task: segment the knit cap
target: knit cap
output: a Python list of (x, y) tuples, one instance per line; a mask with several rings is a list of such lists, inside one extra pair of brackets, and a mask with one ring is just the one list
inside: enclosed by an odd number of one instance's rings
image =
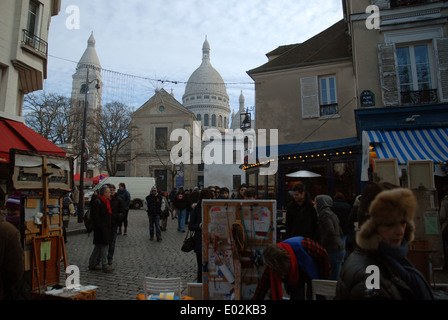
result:
[(20, 193), (18, 192), (14, 192), (8, 199), (6, 202), (6, 209), (16, 210), (20, 210)]

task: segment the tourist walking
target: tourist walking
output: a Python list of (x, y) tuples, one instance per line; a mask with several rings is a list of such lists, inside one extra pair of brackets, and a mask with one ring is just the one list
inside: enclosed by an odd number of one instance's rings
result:
[(345, 254), (345, 247), (343, 241), (343, 234), (339, 219), (331, 209), (333, 202), (332, 198), (327, 195), (318, 195), (315, 200), (315, 205), (318, 216), (318, 224), (319, 244), (327, 250), (331, 267), (331, 273), (330, 280), (337, 280)]
[(200, 191), (199, 200), (192, 205), (192, 210), (190, 218), (189, 226), (189, 230), (193, 231), (195, 232), (194, 236), (195, 244), (194, 251), (196, 255), (197, 265), (197, 282), (202, 284), (202, 199), (211, 199), (211, 194), (210, 189), (206, 188)]
[(167, 193), (165, 192), (164, 191), (163, 195), (161, 191), (157, 192), (161, 195), (164, 203), (165, 209), (162, 211), (160, 221), (160, 227), (161, 231), (165, 231), (167, 230), (167, 226), (168, 218), (170, 215), (171, 208), (170, 207), (167, 198)]
[(146, 197), (147, 211), (148, 216), (149, 220), (149, 226), (150, 240), (152, 241), (154, 238), (154, 228), (157, 239), (158, 242), (162, 240), (160, 225), (160, 217), (162, 213), (165, 209), (165, 204), (161, 195), (159, 195), (156, 187), (154, 186), (151, 190), (150, 194)]
[(121, 197), (116, 191), (115, 185), (111, 184), (109, 186), (111, 194), (110, 199), (110, 203), (112, 212), (111, 217), (111, 242), (109, 246), (107, 259), (108, 261), (108, 265), (113, 265), (113, 258), (114, 254), (117, 235), (117, 230), (124, 218), (126, 209), (123, 201)]
[(286, 229), (286, 238), (289, 238), (297, 236), (303, 236), (317, 241), (317, 215), (312, 202), (309, 198), (309, 196), (306, 192), (305, 187), (302, 183), (298, 183), (293, 186), (292, 192), (293, 196), (293, 201), (290, 201), (287, 206), (286, 219), (285, 225)]
[(178, 219), (178, 231), (183, 232), (185, 232), (185, 223), (187, 207), (189, 206), (189, 199), (185, 193), (183, 187), (180, 187), (174, 199), (174, 206), (177, 211)]
[(126, 187), (125, 183), (119, 183), (119, 187), (118, 194), (121, 198), (123, 202), (125, 210), (124, 213), (123, 217), (119, 225), (118, 232), (119, 235), (122, 234), (122, 225), (124, 225), (124, 230), (123, 235), (127, 236), (128, 222), (128, 215), (130, 207), (130, 198), (131, 200), (130, 194), (126, 188)]
[[(114, 268), (107, 264), (107, 259), (108, 249), (111, 242), (111, 217), (112, 211), (110, 203), (110, 188), (106, 185), (100, 188), (98, 196), (91, 204), (90, 211), (91, 209), (91, 218), (93, 222), (93, 231), (94, 235), (93, 239), (94, 247), (89, 260), (89, 270), (103, 270), (103, 272), (110, 272), (114, 270)], [(97, 264), (98, 259), (102, 265)]]

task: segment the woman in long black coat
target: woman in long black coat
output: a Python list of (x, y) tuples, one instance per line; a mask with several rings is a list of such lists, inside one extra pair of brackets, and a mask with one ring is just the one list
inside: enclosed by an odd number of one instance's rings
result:
[(197, 278), (198, 276), (197, 282), (202, 284), (202, 199), (211, 199), (211, 194), (209, 189), (205, 187), (200, 193), (199, 200), (194, 206), (190, 216), (189, 229), (190, 230), (195, 232), (194, 241), (195, 239), (195, 245), (194, 252), (196, 253), (197, 263)]
[[(111, 240), (111, 216), (112, 212), (110, 204), (110, 190), (108, 186), (104, 186), (100, 189), (98, 197), (91, 203), (91, 215), (94, 227), (93, 229), (94, 235), (93, 242), (95, 246), (89, 260), (89, 270), (102, 270), (105, 272), (109, 272), (113, 270), (113, 267), (107, 265), (107, 258), (108, 250)], [(102, 266), (96, 264), (99, 256)]]

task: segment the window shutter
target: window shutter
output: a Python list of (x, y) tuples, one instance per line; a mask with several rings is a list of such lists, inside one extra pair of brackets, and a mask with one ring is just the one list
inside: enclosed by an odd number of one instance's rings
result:
[(448, 38), (439, 38), (433, 40), (434, 42), (435, 54), (437, 67), (438, 87), (438, 95), (441, 102), (448, 102)]
[(380, 73), (382, 94), (383, 98), (383, 102), (384, 106), (396, 106), (400, 104), (400, 98), (399, 81), (397, 69), (395, 47), (395, 43), (387, 43), (383, 44), (378, 44), (378, 53)]
[(313, 76), (300, 79), (301, 85), (301, 90), (302, 112), (302, 118), (312, 118), (319, 117), (319, 97), (318, 84), (318, 80), (317, 76)]

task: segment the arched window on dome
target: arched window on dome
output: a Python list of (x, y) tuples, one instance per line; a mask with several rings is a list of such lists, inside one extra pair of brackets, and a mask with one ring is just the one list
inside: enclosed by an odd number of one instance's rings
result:
[(224, 129), (227, 129), (228, 128), (227, 117), (224, 117)]
[(216, 115), (213, 114), (212, 117), (212, 126), (216, 127), (216, 124), (217, 120)]
[(223, 121), (222, 123), (223, 119), (222, 115), (220, 115), (218, 119), (218, 127), (223, 127)]
[(86, 84), (83, 84), (81, 85), (80, 94), (85, 94), (86, 92), (86, 86), (87, 88)]
[(201, 114), (197, 114), (197, 120), (200, 121), (202, 120), (202, 118)]
[(205, 126), (209, 126), (209, 116), (210, 115), (206, 114), (204, 116), (204, 123), (203, 125)]

